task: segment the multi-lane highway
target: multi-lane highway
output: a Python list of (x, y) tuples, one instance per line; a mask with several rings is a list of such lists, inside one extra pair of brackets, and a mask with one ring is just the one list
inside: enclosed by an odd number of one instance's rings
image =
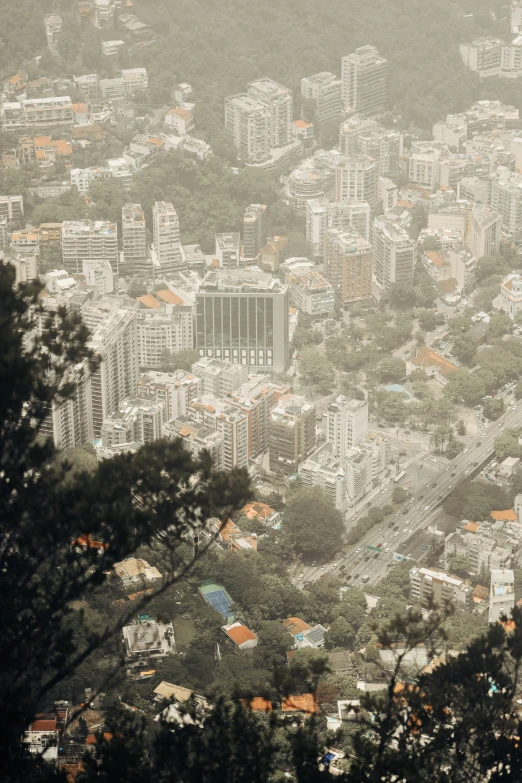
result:
[[(459, 480), (477, 471), (493, 454), (494, 440), (504, 428), (522, 425), (522, 405), (520, 410), (516, 411), (510, 408), (496, 421), (492, 422), (479, 435), (469, 442), (463, 451), (416, 491), (392, 518), (388, 518), (379, 526), (374, 527), (357, 545), (343, 548), (347, 554), (324, 567), (320, 565), (310, 568), (303, 569), (304, 577), (300, 583), (320, 578), (323, 574), (334, 573), (344, 577), (350, 575), (349, 585), (360, 585), (364, 576), (369, 576), (368, 584), (376, 583), (386, 570), (400, 544), (410, 537), (413, 532), (428, 526), (437, 516), (436, 508), (442, 503)], [(387, 544), (377, 558), (373, 550), (368, 550), (367, 546), (376, 546), (380, 544)], [(342, 565), (346, 566), (341, 573), (339, 570)], [(383, 551), (389, 547), (389, 552)]]

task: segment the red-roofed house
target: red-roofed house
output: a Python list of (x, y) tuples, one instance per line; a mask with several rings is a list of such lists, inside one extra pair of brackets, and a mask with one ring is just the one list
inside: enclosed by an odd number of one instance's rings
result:
[(257, 646), (258, 640), (257, 636), (241, 622), (237, 621), (236, 622), (223, 626), (222, 629), (230, 640), (241, 650), (250, 649)]
[(423, 346), (418, 352), (416, 357), (413, 359), (413, 363), (426, 369), (432, 368), (432, 375), (444, 386), (448, 380), (448, 376), (457, 371), (457, 367), (427, 346)]
[(255, 501), (247, 504), (242, 510), (241, 514), (249, 519), (249, 520), (259, 522), (269, 527), (273, 527), (280, 521), (282, 516), (280, 512), (276, 511), (267, 504), (259, 501)]
[(267, 712), (271, 712), (273, 710), (271, 701), (266, 699), (262, 697), (255, 697), (249, 702), (245, 699), (241, 700), (245, 708), (249, 708), (253, 711)]
[(306, 631), (312, 629), (310, 625), (299, 617), (290, 617), (283, 621), (282, 622), (283, 626), (287, 629), (290, 634), (295, 637), (297, 634), (302, 633)]
[(309, 123), (301, 119), (297, 119), (292, 124), (292, 134), (295, 139), (302, 141), (313, 140), (314, 138), (314, 128), (313, 124)]
[(176, 107), (169, 110), (165, 116), (165, 124), (174, 129), (177, 135), (182, 136), (189, 134), (194, 129), (194, 122), (192, 113), (189, 111), (180, 107)]
[(57, 761), (58, 751), (58, 739), (66, 724), (68, 715), (68, 708), (60, 708), (49, 714), (37, 714), (29, 727), (23, 736), (22, 743), (30, 753), (39, 757), (46, 761), (53, 762)]
[(318, 708), (314, 694), (308, 693), (309, 694), (293, 695), (286, 697), (282, 700), (281, 708), (283, 713), (301, 713), (305, 715), (310, 715), (318, 712)]

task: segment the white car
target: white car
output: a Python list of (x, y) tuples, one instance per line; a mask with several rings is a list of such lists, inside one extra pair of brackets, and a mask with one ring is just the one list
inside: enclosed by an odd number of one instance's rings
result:
[(299, 580), (302, 580), (304, 577), (304, 573), (301, 573), (299, 576)]
[(430, 506), (428, 505), (424, 507), (426, 508), (425, 509), (426, 511), (430, 509)]
[(321, 565), (321, 570), (324, 571), (326, 567), (324, 564), (322, 567)]
[(331, 566), (332, 569), (335, 569), (337, 567), (337, 563), (333, 563)]
[(481, 439), (485, 437), (485, 435), (483, 432), (480, 437), (481, 437)]
[(387, 547), (385, 550), (386, 553), (389, 553), (390, 551), (390, 547)]
[(360, 553), (361, 549), (360, 547), (356, 549), (355, 552), (356, 554)]
[(450, 467), (449, 466), (444, 470), (449, 471), (450, 469)]
[(399, 532), (395, 532), (394, 535), (396, 537), (400, 536), (399, 535)]
[(464, 449), (463, 454), (467, 454), (468, 453), (468, 449)]

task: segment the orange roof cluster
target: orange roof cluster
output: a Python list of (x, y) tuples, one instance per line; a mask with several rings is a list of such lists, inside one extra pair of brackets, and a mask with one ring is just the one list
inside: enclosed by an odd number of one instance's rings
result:
[(313, 127), (313, 124), (301, 119), (297, 119), (299, 120), (295, 120), (293, 124), (297, 128), (304, 129), (308, 128)]
[(76, 103), (72, 104), (73, 113), (86, 113), (87, 111), (87, 106), (83, 103)]
[(259, 501), (255, 501), (245, 505), (242, 510), (242, 514), (251, 520), (257, 519), (264, 520), (268, 518), (274, 513), (274, 509), (267, 504)]
[(480, 527), (479, 523), (469, 521), (464, 525), (463, 529), (468, 532), (477, 533)]
[(32, 722), (30, 730), (33, 731), (55, 731), (57, 728), (57, 718), (49, 719), (37, 719)]
[(73, 547), (79, 547), (87, 549), (108, 549), (108, 544), (93, 540), (89, 534), (87, 535), (81, 535), (71, 543)]

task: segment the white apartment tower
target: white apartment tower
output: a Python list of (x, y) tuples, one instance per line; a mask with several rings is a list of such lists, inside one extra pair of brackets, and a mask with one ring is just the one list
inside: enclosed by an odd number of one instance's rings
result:
[(372, 158), (365, 156), (349, 157), (343, 165), (336, 167), (335, 200), (339, 202), (352, 201), (364, 201), (368, 203), (372, 211), (376, 209), (378, 201), (378, 169), (377, 162)]
[(358, 48), (351, 54), (342, 58), (342, 98), (344, 106), (347, 110), (365, 113), (375, 113), (383, 110), (386, 100), (387, 76), (387, 61), (381, 57), (375, 47), (368, 45)]
[(91, 377), (92, 410), (94, 436), (99, 438), (104, 419), (108, 418), (118, 407), (120, 403), (125, 397), (134, 395), (139, 377), (137, 348), (136, 311), (121, 308), (113, 311), (99, 324), (92, 335), (89, 345), (100, 360), (100, 364)]
[(492, 208), (502, 215), (502, 234), (507, 239), (511, 239), (517, 235), (522, 228), (522, 175), (511, 171), (507, 168), (503, 166), (499, 166), (492, 181), (491, 202)]
[(351, 229), (367, 241), (369, 237), (370, 221), (370, 205), (364, 201), (330, 202), (325, 198), (311, 199), (307, 201), (306, 228), (306, 239), (312, 245), (314, 258), (323, 258), (324, 252), (325, 231), (330, 228), (336, 228), (346, 231)]
[(342, 108), (341, 91), (341, 82), (333, 73), (324, 71), (302, 79), (301, 80), (301, 95), (306, 99), (314, 99), (316, 103), (316, 116), (319, 123), (330, 121), (340, 117)]
[(283, 147), (292, 141), (291, 125), (293, 118), (293, 98), (291, 90), (269, 78), (264, 77), (249, 84), (247, 92), (250, 97), (266, 107), (268, 113), (269, 135), (269, 149)]
[(125, 270), (126, 272), (134, 274), (150, 274), (152, 271), (152, 263), (147, 258), (146, 226), (144, 213), (140, 204), (135, 204), (127, 203), (122, 208), (122, 236)]
[(240, 234), (235, 231), (230, 233), (217, 233), (215, 236), (215, 255), (218, 261), (220, 268), (227, 269), (237, 269), (240, 265)]
[(504, 614), (509, 620), (511, 617), (511, 611), (514, 607), (515, 603), (514, 578), (514, 570), (506, 569), (491, 570), (489, 613), (488, 618), (490, 623), (498, 622)]
[(179, 222), (176, 210), (171, 202), (155, 202), (152, 212), (153, 222), (153, 240), (158, 261), (160, 274), (171, 275), (182, 268)]
[(65, 382), (72, 385), (72, 393), (69, 398), (61, 402), (54, 401), (50, 412), (42, 426), (42, 433), (53, 440), (55, 447), (59, 449), (78, 447), (92, 441), (93, 433), (92, 403), (91, 392), (91, 376), (87, 362), (82, 362), (81, 364), (71, 369), (65, 377)]
[(397, 222), (385, 216), (379, 216), (374, 219), (373, 226), (373, 269), (376, 280), (382, 287), (387, 288), (393, 283), (412, 283), (415, 260), (415, 242), (409, 236), (406, 230)]
[(357, 400), (341, 395), (328, 406), (327, 439), (332, 445), (333, 452), (344, 464), (348, 456), (348, 451), (365, 437), (368, 431), (368, 400)]
[(477, 259), (486, 256), (498, 256), (500, 252), (500, 248), (502, 227), (502, 215), (494, 210), (490, 207), (480, 204), (474, 203), (471, 215), (471, 235), (469, 245), (471, 251)]
[(168, 421), (187, 414), (188, 407), (201, 393), (202, 388), (201, 379), (180, 369), (170, 373), (150, 371), (140, 377), (137, 389), (138, 397), (152, 395), (165, 404), (165, 420)]
[(106, 221), (86, 221), (63, 221), (62, 226), (62, 254), (64, 269), (71, 274), (82, 273), (83, 260), (107, 260), (111, 265), (113, 273), (117, 273), (119, 257), (118, 248), (117, 224)]
[(145, 309), (137, 311), (137, 339), (138, 361), (140, 368), (156, 368), (161, 365), (163, 351), (167, 350), (172, 353), (177, 353), (183, 350), (191, 350), (193, 346), (193, 327), (191, 314), (180, 312), (175, 306), (168, 304), (163, 308), (156, 310)]
[(269, 118), (266, 106), (246, 93), (242, 93), (225, 98), (225, 125), (232, 138), (235, 145), (243, 159), (250, 164), (260, 163), (268, 159), (270, 147), (269, 138)]
[(243, 256), (248, 261), (256, 259), (266, 242), (267, 234), (267, 206), (260, 204), (250, 204), (245, 211), (243, 221)]

